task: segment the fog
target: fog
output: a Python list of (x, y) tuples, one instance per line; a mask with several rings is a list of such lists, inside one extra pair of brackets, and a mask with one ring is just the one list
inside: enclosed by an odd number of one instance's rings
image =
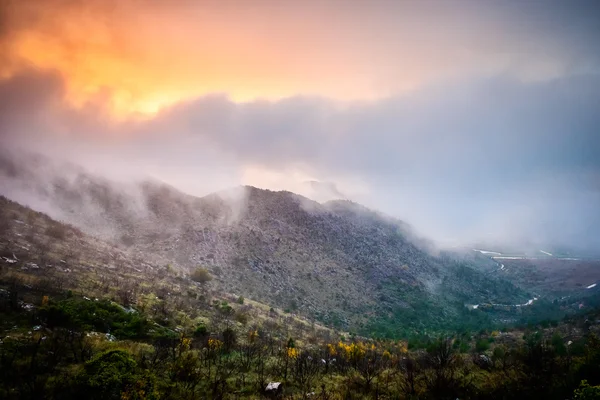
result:
[[(342, 196), (411, 223), (417, 232), (446, 246), (480, 242), (508, 244), (527, 243), (542, 246), (562, 245), (585, 249), (600, 245), (600, 116), (596, 107), (600, 102), (600, 77), (590, 73), (530, 84), (508, 77), (470, 80), (430, 86), (418, 92), (370, 102), (345, 102), (301, 96), (275, 101), (234, 102), (222, 95), (204, 96), (172, 106), (148, 118), (113, 119), (105, 112), (101, 103), (75, 108), (62, 101), (65, 83), (58, 73), (32, 69), (0, 82), (0, 116), (2, 149), (16, 156), (17, 164), (28, 165), (30, 155), (18, 156), (20, 151), (41, 153), (60, 162), (69, 162), (112, 181), (122, 182), (152, 177), (197, 197), (243, 184), (277, 190), (289, 190), (322, 201)], [(25, 192), (16, 193), (3, 173), (2, 193), (24, 202)], [(61, 175), (67, 169), (58, 167), (43, 173)], [(35, 198), (27, 202), (35, 206)]]
[[(318, 2), (233, 1), (172, 2), (31, 0), (0, 2), (0, 145), (13, 161), (2, 164), (0, 193), (58, 216), (63, 215), (48, 198), (51, 187), (38, 188), (56, 177), (73, 181), (79, 168), (108, 181), (117, 193), (147, 178), (163, 182), (196, 197), (245, 185), (296, 192), (320, 202), (338, 198), (349, 199), (411, 224), (417, 232), (444, 247), (483, 244), (551, 249), (562, 246), (585, 250), (600, 249), (600, 35), (598, 2), (582, 0), (569, 1), (477, 3), (470, 1), (341, 3), (337, 0)], [(35, 153), (53, 160), (50, 166), (37, 168), (38, 181), (10, 171), (35, 165)], [(237, 195), (226, 197), (243, 209), (244, 199)], [(135, 212), (147, 212), (133, 198)]]

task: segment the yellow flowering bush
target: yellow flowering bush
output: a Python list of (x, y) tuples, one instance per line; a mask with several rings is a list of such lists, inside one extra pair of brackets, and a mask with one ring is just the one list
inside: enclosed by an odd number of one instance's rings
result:
[(189, 350), (191, 344), (191, 340), (190, 338), (182, 337), (180, 343), (180, 352)]
[(328, 352), (330, 356), (333, 356), (337, 355), (337, 351), (335, 345), (333, 344), (327, 344)]
[(212, 338), (211, 337), (208, 341), (208, 348), (211, 350), (216, 351), (221, 349), (223, 345), (223, 342), (218, 339)]
[(287, 350), (286, 354), (288, 358), (293, 359), (297, 358), (298, 354), (298, 352), (296, 348), (292, 348), (288, 347)]
[(341, 340), (338, 344), (338, 349), (339, 347), (341, 353), (349, 360), (354, 362), (358, 360), (364, 356), (366, 351), (364, 344), (357, 342), (359, 343), (344, 344)]

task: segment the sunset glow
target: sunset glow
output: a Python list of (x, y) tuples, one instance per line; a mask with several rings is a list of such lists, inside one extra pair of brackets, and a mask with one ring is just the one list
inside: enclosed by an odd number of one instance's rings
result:
[[(91, 101), (105, 101), (112, 110), (122, 114), (134, 112), (153, 113), (176, 102), (211, 93), (224, 93), (235, 101), (248, 101), (258, 98), (274, 100), (297, 95), (321, 96), (339, 100), (373, 100), (411, 91), (433, 82), (474, 73), (483, 76), (495, 73), (509, 73), (526, 79), (560, 75), (565, 70), (560, 57), (544, 60), (555, 50), (540, 48), (541, 57), (526, 54), (519, 47), (527, 46), (506, 35), (498, 20), (502, 10), (459, 9), (439, 5), (435, 14), (427, 7), (419, 8), (416, 3), (400, 3), (387, 10), (388, 3), (382, 2), (381, 7), (367, 7), (361, 3), (325, 2), (310, 1), (304, 6), (288, 2), (259, 1), (255, 2), (180, 1), (175, 8), (164, 2), (111, 1), (69, 2), (54, 1), (12, 2), (6, 11), (12, 30), (5, 44), (11, 72), (17, 71), (24, 65), (56, 70), (65, 78), (67, 100), (76, 106)], [(515, 19), (516, 30), (528, 29)], [(510, 51), (505, 50), (510, 46), (518, 46)]]
[[(134, 21), (126, 18), (136, 11), (130, 3), (109, 8), (99, 3), (95, 5), (58, 3), (65, 9), (14, 7), (15, 20), (28, 18), (36, 22), (14, 30), (8, 46), (13, 72), (23, 65), (55, 70), (66, 78), (66, 101), (79, 106), (88, 101), (105, 101), (117, 113), (151, 113), (182, 100), (210, 93), (224, 93), (235, 101), (248, 101), (256, 98), (275, 99), (302, 94), (332, 97), (343, 100), (373, 98), (389, 94), (387, 90), (377, 90), (370, 77), (363, 74), (353, 51), (341, 48), (334, 52), (313, 37), (311, 24), (293, 27), (290, 33), (278, 34), (279, 26), (270, 27), (273, 32), (258, 28), (256, 22), (243, 22), (244, 10), (228, 15), (210, 7), (193, 7), (188, 4), (181, 9), (169, 10), (159, 5), (137, 15)], [(399, 85), (405, 88), (414, 86), (414, 73), (409, 72)]]

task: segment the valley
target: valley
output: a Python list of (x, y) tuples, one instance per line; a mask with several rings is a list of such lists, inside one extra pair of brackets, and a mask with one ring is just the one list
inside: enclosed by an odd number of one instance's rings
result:
[[(123, 183), (109, 181), (72, 166), (62, 166), (68, 180), (51, 173), (50, 161), (41, 157), (24, 167), (6, 155), (0, 162), (4, 193), (18, 200), (26, 199), (34, 208), (0, 196), (0, 365), (5, 365), (3, 379), (12, 396), (34, 398), (36, 387), (63, 393), (96, 390), (88, 372), (98, 357), (130, 357), (141, 391), (168, 398), (196, 398), (201, 393), (219, 398), (246, 393), (248, 398), (266, 395), (267, 379), (288, 385), (284, 391), (294, 398), (304, 398), (319, 385), (321, 399), (352, 392), (370, 396), (382, 392), (407, 398), (416, 393), (435, 398), (450, 393), (460, 397), (475, 391), (483, 397), (496, 394), (480, 379), (504, 380), (500, 390), (512, 393), (509, 386), (532, 387), (532, 380), (505, 376), (503, 371), (529, 368), (529, 350), (557, 360), (572, 354), (587, 366), (584, 355), (594, 351), (594, 335), (600, 331), (600, 295), (598, 262), (589, 258), (517, 255), (490, 250), (438, 250), (432, 242), (419, 236), (410, 225), (345, 199), (320, 203), (290, 192), (241, 187), (201, 197), (191, 196), (154, 180)], [(590, 375), (586, 369), (565, 366), (561, 371), (576, 380)], [(454, 360), (450, 366), (434, 366), (440, 350)], [(62, 374), (72, 381), (56, 381), (57, 372), (69, 365), (79, 372)], [(410, 390), (411, 365), (418, 365), (419, 382)], [(120, 393), (136, 397), (130, 383), (116, 385)], [(561, 382), (559, 392), (570, 393), (576, 386)], [(428, 380), (437, 373), (450, 374), (442, 381)], [(43, 364), (37, 365), (31, 351), (39, 352)], [(68, 353), (61, 346), (66, 342), (76, 346)], [(8, 360), (27, 360), (21, 367)], [(106, 393), (113, 386), (103, 386), (98, 393)], [(38, 384), (27, 380), (40, 375)], [(148, 364), (148, 356), (158, 363)]]

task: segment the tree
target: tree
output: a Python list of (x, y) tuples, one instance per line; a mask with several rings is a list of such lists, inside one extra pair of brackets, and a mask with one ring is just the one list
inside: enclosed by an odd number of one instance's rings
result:
[(235, 346), (237, 342), (237, 336), (236, 332), (232, 329), (230, 328), (226, 328), (222, 333), (224, 348), (226, 352), (228, 352), (232, 350)]
[(311, 391), (314, 380), (320, 372), (321, 365), (320, 364), (320, 359), (317, 354), (312, 354), (307, 351), (302, 351), (291, 359), (292, 363), (291, 367), (294, 381), (298, 384), (302, 391), (303, 398), (307, 398), (307, 394)]
[(213, 279), (209, 272), (206, 268), (198, 267), (192, 272), (191, 277), (192, 280), (201, 284), (202, 285), (204, 285), (209, 282)]
[(124, 350), (116, 349), (106, 351), (97, 355), (85, 364), (84, 370), (80, 377), (82, 395), (90, 399), (98, 399), (107, 400), (109, 399), (138, 398), (142, 397), (138, 394), (145, 394), (144, 398), (153, 398), (153, 383), (150, 377), (139, 375), (136, 361), (132, 358), (131, 354)]
[(600, 399), (600, 386), (590, 386), (585, 379), (580, 384), (579, 388), (575, 390), (574, 395), (574, 399), (579, 400), (596, 400)]

